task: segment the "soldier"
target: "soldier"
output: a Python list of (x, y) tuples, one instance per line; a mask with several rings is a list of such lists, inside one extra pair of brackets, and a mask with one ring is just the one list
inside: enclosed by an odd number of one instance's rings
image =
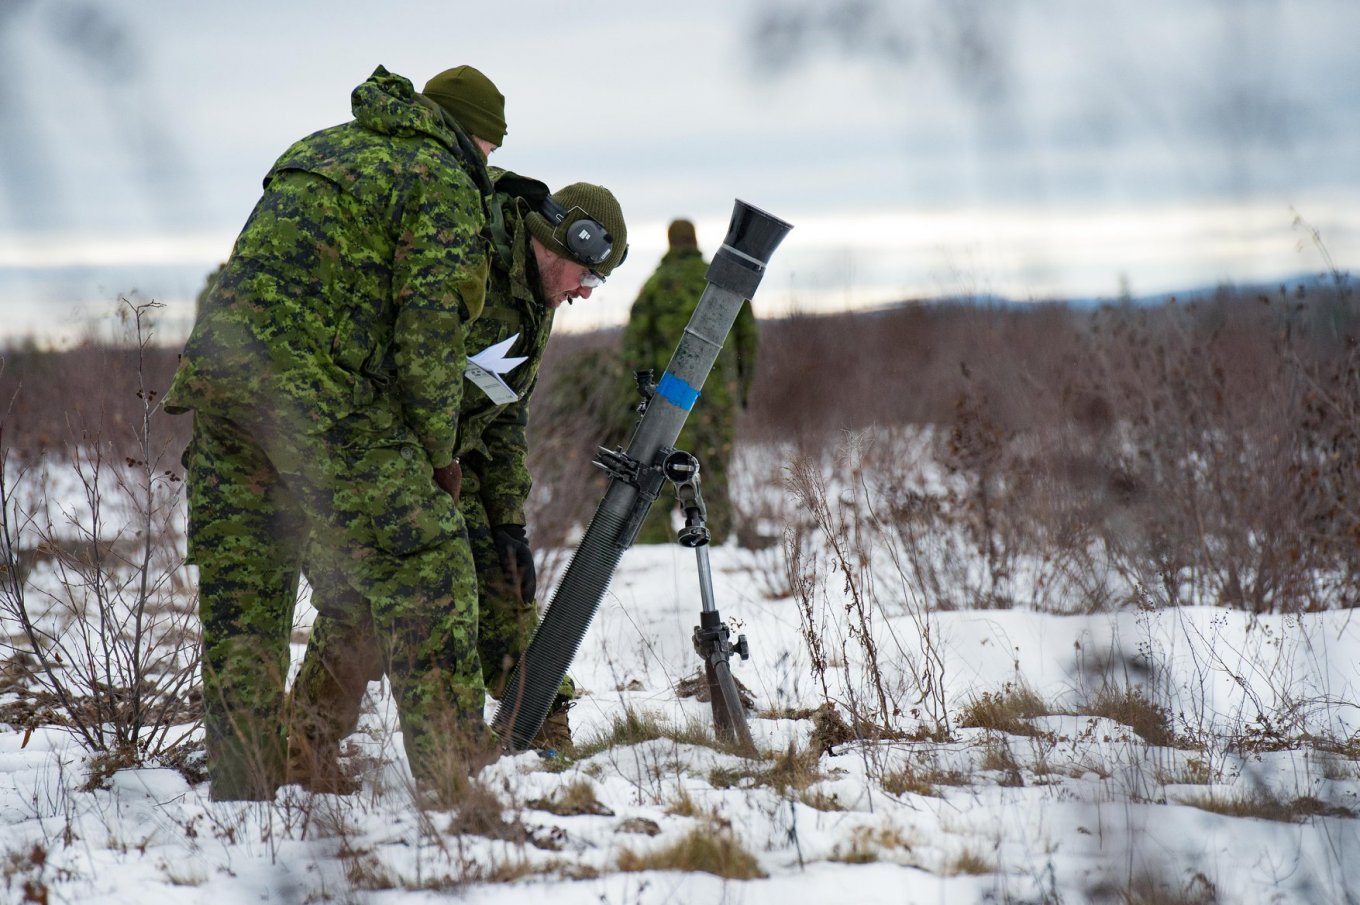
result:
[[(565, 301), (589, 297), (627, 254), (626, 228), (618, 202), (606, 188), (575, 182), (550, 196), (544, 184), (493, 168), (496, 190), (490, 212), (494, 251), (484, 313), (467, 331), (466, 343), (471, 360), (459, 415), (458, 453), (463, 479), (459, 508), (465, 520), (476, 564), (479, 590), (478, 647), (486, 685), (498, 696), (538, 622), (534, 563), (526, 532), (525, 504), (532, 482), (526, 466), (528, 409), (556, 309)], [(358, 788), (338, 767), (339, 741), (355, 729), (366, 685), (383, 673), (382, 652), (374, 642), (371, 623), (341, 581), (330, 550), (316, 549), (307, 558), (318, 616), (292, 696), (291, 757), (299, 783), (316, 791), (345, 792)], [(542, 747), (561, 747), (571, 742), (566, 713), (573, 689), (567, 678), (545, 723)]]
[[(707, 523), (714, 543), (723, 543), (732, 529), (732, 511), (727, 479), (737, 405), (746, 407), (755, 370), (757, 337), (756, 323), (749, 300), (742, 304), (729, 338), (703, 385), (701, 398), (689, 416), (675, 447), (694, 453), (701, 460), (703, 496), (707, 507)], [(679, 218), (668, 227), (669, 250), (634, 302), (623, 340), (624, 360), (631, 371), (650, 368), (659, 380), (678, 341), (695, 310), (706, 285), (707, 264), (699, 250), (693, 223)], [(637, 538), (637, 543), (666, 543), (675, 540), (670, 518), (675, 505), (657, 501)]]
[(189, 559), (199, 567), (206, 749), (212, 799), (270, 799), (285, 777), (284, 684), (303, 543), (307, 538), (327, 550), (374, 625), (394, 691), (412, 771), (425, 784), (441, 783), (453, 729), (461, 730), (458, 759), (482, 756), (484, 691), (476, 648), (476, 574), (457, 499), (461, 475), (455, 453), (467, 326), (482, 310), (488, 269), (485, 200), (491, 189), (484, 159), (505, 137), (504, 97), (484, 75), (469, 66), (446, 70), (416, 93), (409, 81), (380, 67), (351, 94), (354, 120), (310, 135), (290, 147), (265, 176), (264, 191), (206, 299), (166, 400), (167, 412), (194, 411), (193, 437), (186, 453)]

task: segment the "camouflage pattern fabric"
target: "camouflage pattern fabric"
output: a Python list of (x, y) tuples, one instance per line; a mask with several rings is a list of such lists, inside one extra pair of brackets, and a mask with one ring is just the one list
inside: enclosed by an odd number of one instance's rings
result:
[(380, 69), (353, 92), (353, 121), (310, 135), (285, 152), (265, 178), (265, 192), (247, 222), (199, 317), (166, 401), (168, 411), (199, 409), (246, 423), (262, 419), (284, 432), (323, 432), (346, 417), (381, 405), (413, 428), (432, 465), (445, 467), (453, 458), (464, 365), (463, 326), (482, 310), (488, 268), (484, 205), (478, 183), (487, 179), (479, 156), (430, 109), (414, 101), (410, 82)]
[(213, 798), (268, 797), (283, 779), (284, 681), (302, 538), (331, 553), (322, 563), (307, 562), (310, 581), (342, 590), (355, 603), (347, 612), (365, 619), (398, 706), (408, 758), (417, 777), (441, 773), (450, 738), (479, 734), (484, 694), (477, 651), (475, 570), (460, 512), (432, 480), (432, 470), (411, 431), (382, 431), (349, 424), (328, 437), (279, 436), (199, 412), (186, 458), (192, 559), (200, 565), (204, 656), (205, 720)]
[[(707, 509), (708, 525), (714, 543), (724, 543), (732, 529), (732, 511), (727, 477), (738, 405), (745, 406), (755, 372), (757, 329), (750, 302), (745, 301), (677, 441), (676, 448), (693, 453), (701, 462), (701, 490)], [(706, 287), (707, 264), (698, 249), (682, 247), (669, 250), (634, 302), (623, 340), (623, 358), (630, 372), (651, 367), (658, 383)], [(669, 516), (677, 504), (665, 488), (636, 538), (638, 543), (666, 543), (676, 541)]]
[[(464, 474), (459, 507), (465, 524), (477, 573), (477, 644), (485, 685), (497, 695), (539, 623), (536, 601), (521, 599), (517, 583), (507, 580), (492, 541), (492, 527), (503, 524), (525, 524), (524, 505), (532, 485), (526, 462), (528, 407), (555, 313), (542, 302), (537, 269), (523, 217), (528, 207), (513, 197), (496, 196), (510, 239), (493, 266), (483, 314), (467, 328), (466, 347), (472, 354), (518, 335), (506, 356), (528, 358), (502, 377), (520, 398), (514, 403), (498, 404), (468, 380), (459, 417), (458, 453)], [(326, 578), (334, 571), (320, 566), (334, 555), (330, 548), (315, 544), (307, 550), (308, 574), (319, 615), (292, 693), (293, 733), (321, 759), (334, 756), (340, 740), (354, 731), (368, 680), (380, 677), (362, 665), (374, 650), (359, 601), (343, 584)], [(574, 689), (569, 677), (563, 683), (562, 694), (569, 699)]]
[(267, 798), (283, 778), (283, 676), (304, 538), (331, 552), (323, 580), (346, 588), (362, 602), (397, 700), (407, 752), (416, 775), (432, 776), (445, 766), (447, 732), (456, 726), (477, 735), (484, 693), (476, 651), (476, 576), (461, 516), (431, 476), (455, 455), (467, 323), (482, 309), (488, 263), (482, 186), (489, 185), (482, 160), (466, 136), (416, 99), (410, 81), (380, 68), (351, 95), (355, 120), (308, 136), (284, 153), (265, 179), (265, 190), (203, 305), (165, 403), (168, 412), (195, 411), (194, 436), (187, 454), (190, 559), (200, 568), (208, 763), (213, 798)]

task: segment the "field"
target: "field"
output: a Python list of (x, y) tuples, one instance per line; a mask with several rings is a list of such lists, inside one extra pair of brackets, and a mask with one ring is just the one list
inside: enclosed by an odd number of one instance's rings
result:
[[(1360, 550), (1360, 309), (1345, 279), (1260, 292), (1227, 289), (1192, 301), (1082, 308), (944, 303), (762, 322), (757, 387), (739, 421), (734, 476), (739, 541), (713, 550), (715, 589), (724, 617), (750, 639), (751, 660), (736, 664), (759, 754), (746, 758), (714, 738), (708, 705), (691, 695), (699, 595), (693, 554), (673, 545), (628, 550), (572, 671), (583, 691), (572, 714), (576, 746), (549, 759), (526, 752), (487, 767), (454, 810), (426, 810), (414, 799), (389, 696), (376, 684), (345, 759), (363, 784), (355, 796), (313, 795), (288, 786), (272, 804), (211, 804), (202, 781), (193, 571), (183, 561), (182, 451), (189, 424), (157, 409), (176, 354), (154, 344), (154, 309), (130, 310), (126, 346), (6, 352), (0, 378), (3, 544), (0, 548), (0, 883), (14, 902), (300, 902), (515, 901), (537, 894), (562, 902), (1116, 902), (1121, 903), (1356, 902), (1360, 878), (1360, 628), (1354, 620)], [(529, 531), (549, 593), (603, 488), (589, 462), (597, 445), (626, 439), (627, 396), (613, 332), (555, 337), (533, 413), (535, 491)], [(303, 599), (294, 634), (296, 660), (314, 614)]]

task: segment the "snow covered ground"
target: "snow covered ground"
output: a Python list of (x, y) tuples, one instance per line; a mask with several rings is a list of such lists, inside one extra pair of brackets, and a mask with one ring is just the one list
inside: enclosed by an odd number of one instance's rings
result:
[[(750, 725), (763, 756), (750, 761), (711, 744), (709, 706), (675, 690), (699, 666), (689, 640), (700, 606), (693, 554), (678, 547), (637, 547), (627, 552), (571, 672), (584, 692), (572, 713), (574, 734), (589, 756), (548, 759), (526, 752), (485, 768), (480, 783), (497, 802), (460, 813), (423, 812), (414, 806), (390, 698), (374, 684), (369, 712), (348, 749), (364, 788), (354, 796), (316, 796), (286, 787), (271, 804), (209, 803), (205, 787), (168, 768), (119, 770), (104, 787), (85, 792), (87, 755), (59, 729), (0, 730), (0, 901), (56, 903), (193, 903), (434, 902), (456, 898), (475, 903), (821, 903), (1115, 902), (1350, 903), (1360, 901), (1360, 623), (1348, 611), (1263, 617), (1208, 607), (1076, 616), (1003, 609), (913, 614), (881, 587), (872, 622), (879, 669), (871, 670), (835, 580), (824, 575), (819, 603), (805, 611), (782, 585), (779, 549), (756, 553), (729, 546), (712, 551), (718, 606), (749, 637), (752, 658), (733, 671), (756, 698)], [(872, 708), (880, 687), (896, 714), (876, 741), (830, 739), (814, 711), (831, 697), (843, 718)], [(1151, 744), (1130, 725), (1093, 712), (1104, 691), (1132, 689), (1158, 705), (1167, 734)], [(1023, 700), (1031, 705), (1001, 728), (963, 725), (987, 702)], [(805, 636), (809, 614), (828, 647), (824, 674), (814, 671)], [(949, 733), (926, 737), (931, 715), (947, 719)]]

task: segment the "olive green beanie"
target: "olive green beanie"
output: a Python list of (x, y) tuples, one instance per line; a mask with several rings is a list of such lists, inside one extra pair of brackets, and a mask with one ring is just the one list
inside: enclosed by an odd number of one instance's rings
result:
[(443, 71), (429, 80), (421, 93), (441, 106), (472, 136), (500, 146), (503, 142), (507, 129), (505, 117), (505, 98), (490, 79), (474, 67), (463, 65)]
[(689, 248), (698, 248), (694, 224), (686, 219), (676, 219), (668, 226), (668, 241), (670, 249)]
[(623, 260), (627, 252), (627, 230), (620, 206), (612, 193), (604, 187), (586, 183), (574, 183), (552, 193), (552, 197), (567, 213), (566, 219), (555, 227), (538, 210), (527, 214), (526, 222), (531, 234), (551, 252), (571, 260), (576, 260), (562, 239), (566, 227), (583, 213), (600, 224), (612, 240), (612, 252), (602, 264), (592, 265), (581, 261), (601, 276), (608, 276)]

